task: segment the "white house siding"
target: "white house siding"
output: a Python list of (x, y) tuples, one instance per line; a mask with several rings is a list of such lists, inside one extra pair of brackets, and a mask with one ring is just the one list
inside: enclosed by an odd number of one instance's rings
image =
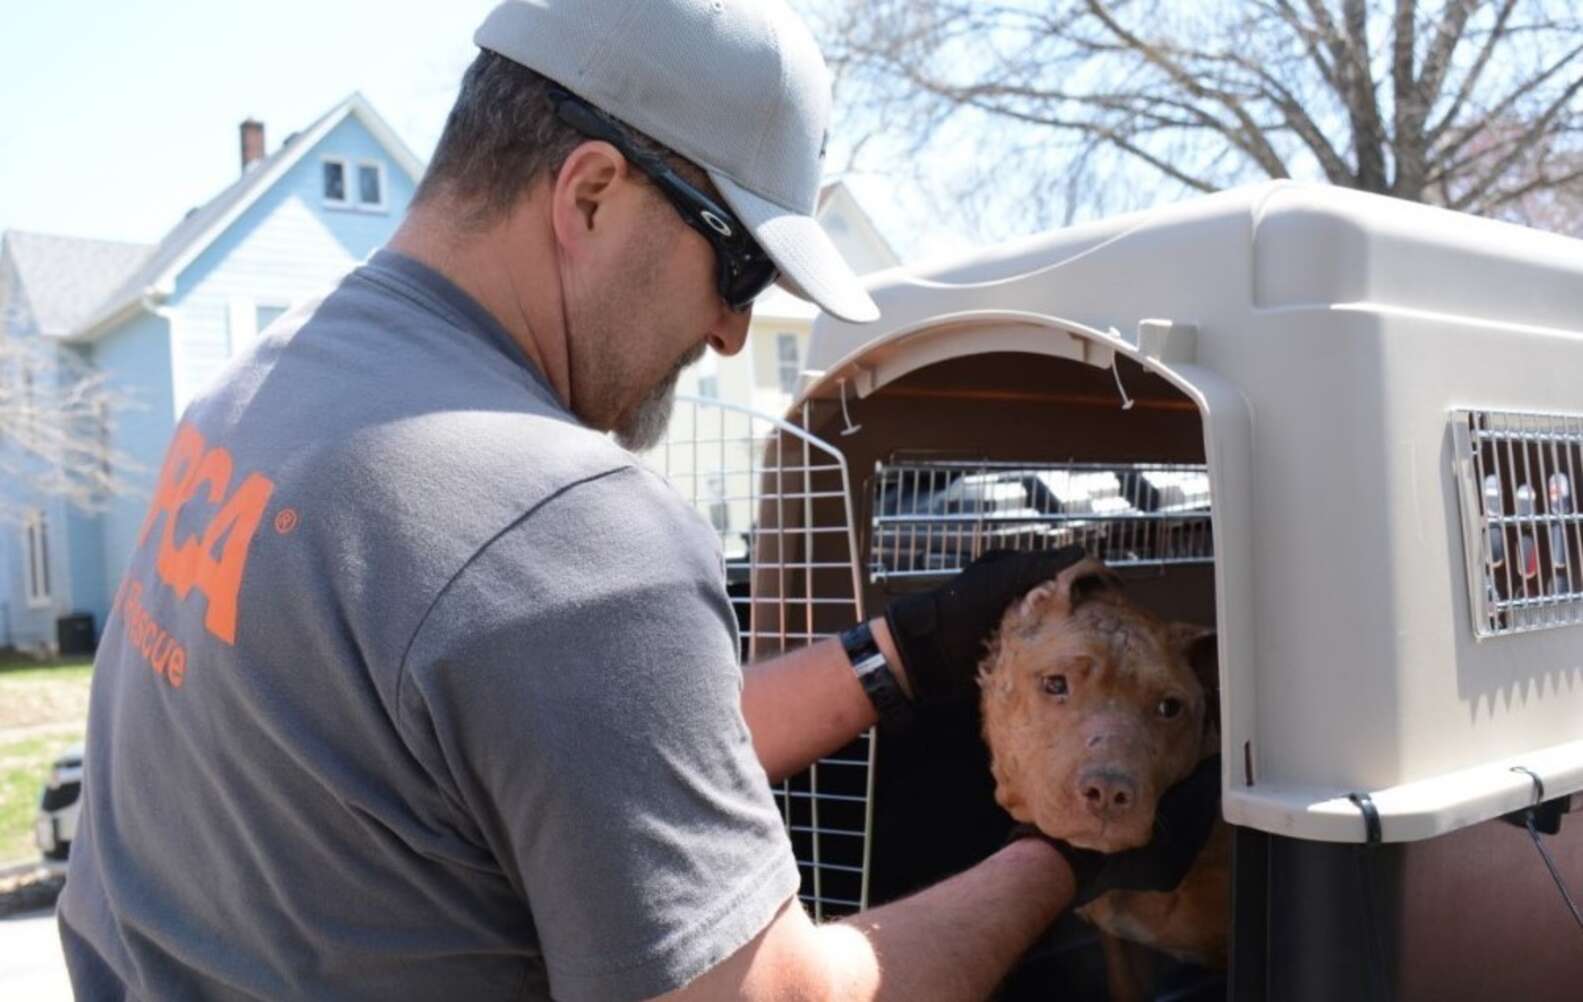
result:
[[(174, 413), (179, 414), (204, 385), (216, 376), (227, 360), (258, 335), (252, 323), (259, 306), (293, 306), (332, 288), (345, 273), (388, 240), (408, 205), (415, 185), (354, 114), (335, 127), (244, 213), (179, 276), (171, 306), (178, 318), (174, 338)], [(356, 163), (376, 160), (384, 165), (384, 210), (325, 206), (322, 194), (322, 164), (325, 157), (344, 158), (353, 169), (347, 183), (354, 183)]]

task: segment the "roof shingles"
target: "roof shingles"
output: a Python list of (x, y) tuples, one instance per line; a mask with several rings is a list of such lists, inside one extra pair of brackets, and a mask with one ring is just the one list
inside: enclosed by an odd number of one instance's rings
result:
[(32, 233), (14, 230), (5, 232), (0, 250), (10, 258), (39, 332), (51, 336), (67, 336), (86, 320), (105, 300), (147, 261), (153, 249), (150, 245)]

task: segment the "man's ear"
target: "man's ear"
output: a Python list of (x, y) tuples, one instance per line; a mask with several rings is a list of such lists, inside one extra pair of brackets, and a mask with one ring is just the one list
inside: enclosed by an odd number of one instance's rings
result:
[(623, 156), (609, 143), (589, 140), (575, 147), (554, 177), (551, 189), (551, 221), (557, 243), (565, 250), (575, 254), (588, 246), (598, 224), (605, 222), (602, 213), (611, 206), (630, 168)]

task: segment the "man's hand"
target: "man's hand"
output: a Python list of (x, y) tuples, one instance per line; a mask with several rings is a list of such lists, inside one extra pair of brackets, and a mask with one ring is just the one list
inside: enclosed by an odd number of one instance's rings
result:
[(1070, 546), (1055, 550), (1027, 552), (996, 550), (985, 553), (939, 589), (900, 596), (885, 609), (885, 619), (898, 652), (914, 705), (933, 706), (977, 697), (976, 670), (987, 637), (999, 623), (1007, 608), (1036, 586), (1050, 580), (1086, 556), (1081, 546)]
[(1073, 870), (1076, 888), (1073, 904), (1078, 907), (1112, 890), (1167, 891), (1175, 889), (1188, 873), (1205, 844), (1220, 813), (1221, 776), (1219, 755), (1204, 759), (1189, 776), (1162, 794), (1157, 806), (1153, 841), (1141, 848), (1110, 854), (1076, 848), (1063, 841), (1049, 838), (1032, 825), (1019, 825), (1013, 829), (1011, 840), (1021, 837), (1043, 837), (1059, 850)]

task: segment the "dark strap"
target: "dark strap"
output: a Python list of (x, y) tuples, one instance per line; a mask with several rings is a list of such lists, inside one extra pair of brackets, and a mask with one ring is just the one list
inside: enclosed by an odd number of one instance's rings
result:
[(1513, 766), (1510, 771), (1527, 775), (1531, 780), (1535, 790), (1535, 796), (1533, 806), (1537, 806), (1545, 802), (1545, 788), (1542, 780), (1534, 771), (1522, 766)]
[(1354, 805), (1358, 807), (1363, 816), (1365, 824), (1365, 844), (1372, 846), (1382, 844), (1382, 826), (1378, 811), (1369, 794), (1365, 793), (1349, 793), (1348, 798)]
[(1362, 916), (1365, 928), (1367, 965), (1365, 972), (1371, 997), (1391, 998), (1385, 975), (1385, 952), (1380, 941), (1375, 911), (1373, 888), (1374, 882), (1370, 864), (1374, 851), (1382, 842), (1382, 826), (1377, 808), (1369, 793), (1348, 793), (1348, 798), (1362, 813), (1365, 825), (1365, 842), (1354, 847), (1358, 865)]
[(904, 728), (911, 723), (913, 716), (912, 706), (876, 641), (866, 621), (840, 634), (840, 640), (858, 680), (877, 714), (880, 723), (888, 728)]

